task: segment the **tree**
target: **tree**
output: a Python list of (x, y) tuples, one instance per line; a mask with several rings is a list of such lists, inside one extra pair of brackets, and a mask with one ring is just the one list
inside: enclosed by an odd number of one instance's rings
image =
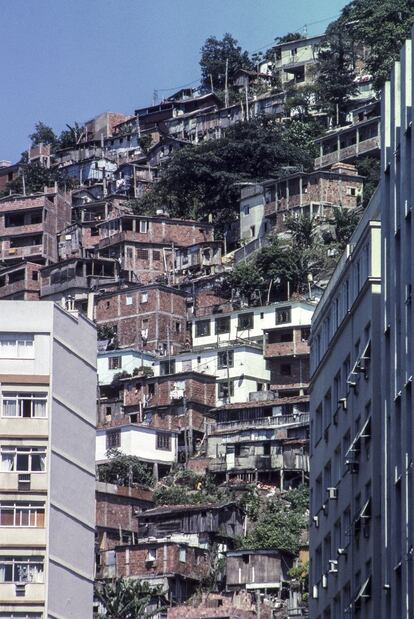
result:
[(312, 247), (315, 240), (316, 228), (315, 223), (313, 218), (301, 215), (300, 217), (289, 216), (286, 220), (285, 224), (287, 229), (291, 234), (293, 242), (298, 246), (307, 247)]
[(134, 579), (116, 578), (110, 582), (98, 582), (95, 587), (95, 593), (96, 597), (104, 609), (104, 614), (101, 615), (102, 619), (148, 619), (160, 613), (161, 609), (159, 603), (162, 594), (160, 586), (152, 587), (149, 583)]
[(45, 186), (51, 186), (56, 182), (61, 189), (70, 189), (74, 187), (74, 180), (67, 177), (63, 171), (59, 169), (53, 169), (47, 168), (36, 162), (34, 163), (26, 163), (22, 168), (22, 173), (7, 184), (7, 189), (14, 193), (22, 193), (25, 188), (26, 194), (43, 192)]
[(276, 40), (278, 44), (284, 43), (288, 43), (293, 41), (305, 39), (307, 37), (301, 33), (297, 32), (291, 32), (281, 37), (278, 37)]
[(125, 455), (119, 450), (114, 449), (108, 451), (108, 461), (102, 464), (97, 467), (97, 477), (99, 481), (115, 484), (121, 486), (147, 485), (151, 486), (154, 481), (152, 471), (150, 466), (144, 463), (136, 456)]
[(255, 261), (245, 261), (238, 263), (228, 275), (227, 281), (231, 289), (238, 291), (241, 296), (246, 298), (250, 303), (256, 290), (260, 289), (263, 285), (263, 281)]
[(316, 89), (318, 100), (322, 108), (336, 120), (338, 126), (345, 117), (347, 103), (351, 97), (357, 93), (358, 89), (355, 79), (356, 75), (353, 64), (353, 43), (345, 31), (331, 27), (327, 31), (323, 46), (318, 59), (318, 73), (316, 83)]
[(367, 54), (366, 65), (366, 72), (373, 76), (374, 88), (379, 91), (387, 78), (393, 64), (399, 57), (400, 50), (406, 38), (409, 38), (411, 28), (414, 22), (414, 5), (412, 0), (354, 0), (345, 6), (340, 17), (330, 26), (339, 32), (341, 31), (353, 41), (356, 55), (358, 54), (357, 48), (364, 48)]
[(364, 181), (363, 190), (364, 188), (362, 206), (366, 207), (379, 183), (380, 179), (380, 159), (373, 157), (368, 156), (364, 157), (361, 157), (357, 159), (356, 163), (358, 174), (364, 177)]
[(355, 210), (351, 209), (336, 208), (334, 211), (333, 222), (335, 229), (335, 237), (340, 249), (344, 250), (350, 239), (359, 221), (359, 217)]
[(84, 131), (83, 126), (77, 122), (72, 125), (66, 124), (67, 129), (63, 130), (60, 134), (58, 140), (58, 147), (62, 149), (76, 146), (84, 135)]
[(214, 91), (224, 91), (225, 83), (226, 61), (228, 61), (228, 84), (230, 86), (238, 70), (242, 68), (249, 69), (253, 69), (254, 67), (247, 51), (243, 51), (238, 42), (231, 34), (226, 33), (221, 40), (211, 35), (206, 41), (201, 49), (200, 68), (201, 66), (201, 86), (206, 91), (211, 91), (211, 82), (212, 80)]
[(41, 143), (46, 144), (55, 145), (57, 141), (57, 137), (55, 133), (51, 127), (40, 121), (35, 124), (35, 131), (28, 136), (31, 141), (31, 145), (34, 146)]

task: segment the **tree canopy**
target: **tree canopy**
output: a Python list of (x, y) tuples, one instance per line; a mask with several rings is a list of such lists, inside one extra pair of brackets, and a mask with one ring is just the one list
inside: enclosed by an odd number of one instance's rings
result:
[(254, 67), (247, 51), (242, 50), (237, 41), (230, 33), (225, 33), (222, 39), (218, 39), (214, 36), (208, 37), (201, 49), (200, 65), (201, 71), (201, 85), (204, 90), (211, 91), (211, 80), (212, 82), (214, 91), (223, 91), (225, 87), (225, 81), (226, 61), (228, 61), (228, 81), (229, 86), (240, 68), (251, 69)]
[(159, 586), (155, 587), (151, 586), (148, 582), (135, 579), (116, 578), (108, 582), (100, 582), (95, 585), (95, 595), (104, 610), (104, 614), (99, 616), (103, 619), (148, 619), (157, 615), (160, 613), (159, 599), (162, 594)]
[(55, 145), (57, 141), (57, 137), (55, 133), (51, 127), (40, 121), (35, 124), (35, 129), (33, 133), (28, 136), (31, 141), (31, 145), (34, 146), (41, 143), (46, 144)]

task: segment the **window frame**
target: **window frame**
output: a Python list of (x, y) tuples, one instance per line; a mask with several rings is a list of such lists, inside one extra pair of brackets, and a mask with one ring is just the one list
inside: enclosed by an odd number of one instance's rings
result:
[[(200, 337), (207, 337), (211, 335), (211, 323), (210, 319), (207, 319), (203, 320), (199, 320), (195, 322), (195, 337), (199, 338)], [(207, 327), (206, 332), (200, 332), (200, 325), (208, 326)]]
[(156, 433), (156, 449), (158, 450), (167, 451), (171, 451), (172, 449), (172, 434), (168, 432), (164, 432), (158, 431)]
[[(19, 418), (27, 418), (46, 419), (48, 416), (48, 393), (43, 391), (39, 392), (32, 391), (28, 392), (22, 391), (5, 391), (0, 392), (1, 412), (1, 418), (8, 418), (12, 419)], [(8, 402), (15, 402), (15, 415), (5, 414), (5, 404)], [(35, 414), (36, 410), (35, 403), (44, 403), (44, 407), (42, 407), (44, 414), (39, 415)], [(30, 415), (24, 414), (24, 402), (30, 402)]]

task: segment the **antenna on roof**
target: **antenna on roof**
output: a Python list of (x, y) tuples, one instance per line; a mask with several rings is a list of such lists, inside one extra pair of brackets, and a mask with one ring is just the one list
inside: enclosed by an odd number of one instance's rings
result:
[(158, 102), (158, 90), (156, 89), (154, 89), (153, 94), (153, 105), (156, 105)]
[(308, 34), (308, 27), (306, 23), (303, 27), (303, 34), (306, 38)]

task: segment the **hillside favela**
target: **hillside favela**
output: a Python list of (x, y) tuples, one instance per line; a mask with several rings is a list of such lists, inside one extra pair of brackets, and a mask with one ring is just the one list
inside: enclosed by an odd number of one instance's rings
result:
[[(92, 102), (95, 115), (74, 120), (69, 114), (57, 129), (41, 106), (31, 132), (12, 160), (0, 141), (0, 255), (0, 619), (414, 619), (414, 416), (412, 388), (414, 369), (414, 257), (413, 45), (414, 3), (409, 0), (355, 0), (336, 9), (320, 1), (311, 24), (299, 26), (301, 15), (284, 20), (292, 26), (281, 33), (278, 24), (284, 13), (284, 2), (275, 2), (272, 16), (273, 41), (258, 51), (245, 50), (237, 38), (238, 15), (218, 26), (220, 34), (198, 40), (191, 62), (199, 77), (181, 72), (182, 85), (167, 92), (155, 89), (144, 105), (141, 95), (129, 109), (108, 111), (108, 102), (97, 96)], [(124, 58), (132, 77), (134, 63), (151, 61), (151, 48), (144, 59)], [(182, 31), (174, 45), (186, 45)], [(254, 13), (257, 2), (243, 2)], [(151, 8), (154, 23), (163, 17)]]

